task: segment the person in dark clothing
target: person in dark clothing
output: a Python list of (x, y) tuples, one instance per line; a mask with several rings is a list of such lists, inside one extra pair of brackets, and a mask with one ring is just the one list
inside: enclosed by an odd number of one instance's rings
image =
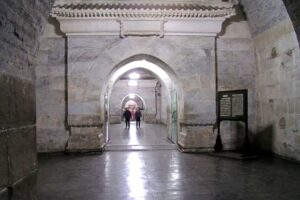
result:
[(140, 127), (140, 121), (142, 116), (141, 112), (139, 108), (138, 107), (135, 114), (136, 122), (136, 127)]
[(126, 129), (127, 127), (130, 128), (130, 126), (131, 112), (127, 109), (126, 109), (123, 115), (124, 119), (125, 117)]

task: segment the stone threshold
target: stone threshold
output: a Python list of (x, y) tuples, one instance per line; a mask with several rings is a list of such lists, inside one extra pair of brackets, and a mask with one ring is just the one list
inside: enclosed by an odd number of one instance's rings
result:
[(177, 150), (177, 148), (175, 144), (171, 144), (169, 145), (109, 145), (104, 148), (104, 151), (144, 151), (161, 150)]

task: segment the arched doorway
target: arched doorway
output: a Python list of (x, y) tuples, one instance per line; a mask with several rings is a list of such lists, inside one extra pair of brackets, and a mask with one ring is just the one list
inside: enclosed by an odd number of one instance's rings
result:
[(143, 110), (145, 109), (145, 102), (143, 98), (139, 95), (135, 93), (131, 93), (127, 95), (122, 99), (121, 104), (121, 108), (123, 108), (121, 109), (126, 108), (126, 103), (131, 100), (135, 101), (136, 102), (136, 106)]
[[(130, 113), (135, 113), (137, 110), (144, 111), (145, 106), (144, 108), (145, 103), (142, 97), (137, 94), (133, 93), (130, 93), (122, 99), (121, 108), (122, 114), (127, 109), (128, 109), (132, 112)], [(132, 118), (132, 120), (135, 120), (135, 115), (133, 115)]]
[(132, 100), (127, 100), (125, 103), (123, 108), (121, 109), (123, 110), (127, 109), (130, 110), (131, 113), (135, 112), (136, 108), (137, 110), (138, 105), (136, 101)]
[[(138, 55), (126, 59), (117, 65), (114, 69), (110, 74), (107, 80), (107, 84), (105, 86), (104, 91), (107, 91), (105, 96), (107, 100), (103, 101), (107, 104), (109, 104), (111, 97), (112, 91), (116, 83), (122, 76), (130, 71), (142, 69), (148, 71), (153, 74), (165, 89), (166, 112), (166, 120), (165, 118), (168, 133), (167, 136), (175, 145), (178, 139), (178, 131), (180, 130), (178, 118), (182, 118), (183, 114), (182, 90), (176, 75), (172, 69), (160, 60), (152, 56), (146, 55)], [(109, 124), (111, 114), (110, 113), (112, 109), (108, 109), (108, 117), (105, 118), (107, 126), (111, 126)], [(109, 138), (109, 129), (106, 128), (106, 137), (105, 141), (108, 142)], [(111, 107), (111, 105), (104, 105), (105, 109), (107, 107)], [(157, 116), (151, 116), (151, 114), (149, 118), (153, 119)]]

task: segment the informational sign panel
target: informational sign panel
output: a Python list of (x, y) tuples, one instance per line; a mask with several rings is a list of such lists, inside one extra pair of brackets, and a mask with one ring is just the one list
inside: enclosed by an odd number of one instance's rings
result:
[(247, 119), (247, 90), (235, 90), (233, 91), (222, 91), (218, 92), (218, 116), (219, 120), (239, 120), (243, 121)]
[(223, 146), (220, 133), (220, 124), (222, 120), (226, 120), (243, 121), (245, 124), (245, 131), (244, 152), (249, 154), (250, 150), (250, 145), (248, 137), (248, 117), (247, 119), (248, 114), (247, 107), (248, 107), (247, 98), (247, 90), (245, 89), (243, 90), (222, 91), (218, 92), (217, 102), (218, 114), (218, 134), (216, 139), (216, 143), (214, 147), (215, 151), (221, 151), (223, 150)]

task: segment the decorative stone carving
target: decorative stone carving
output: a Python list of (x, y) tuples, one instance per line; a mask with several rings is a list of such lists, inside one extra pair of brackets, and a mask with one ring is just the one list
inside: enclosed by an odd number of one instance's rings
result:
[(225, 19), (235, 15), (235, 11), (233, 7), (233, 3), (217, 1), (211, 1), (210, 3), (206, 1), (200, 1), (182, 2), (176, 1), (159, 3), (156, 1), (132, 1), (128, 0), (122, 1), (114, 1), (91, 1), (84, 3), (80, 1), (76, 3), (69, 1), (58, 1), (52, 10), (52, 16), (60, 22), (61, 30), (68, 35), (119, 35), (122, 37), (133, 35), (140, 35), (144, 36), (151, 35), (161, 36), (168, 35), (204, 35), (213, 36), (220, 32), (222, 23)]

